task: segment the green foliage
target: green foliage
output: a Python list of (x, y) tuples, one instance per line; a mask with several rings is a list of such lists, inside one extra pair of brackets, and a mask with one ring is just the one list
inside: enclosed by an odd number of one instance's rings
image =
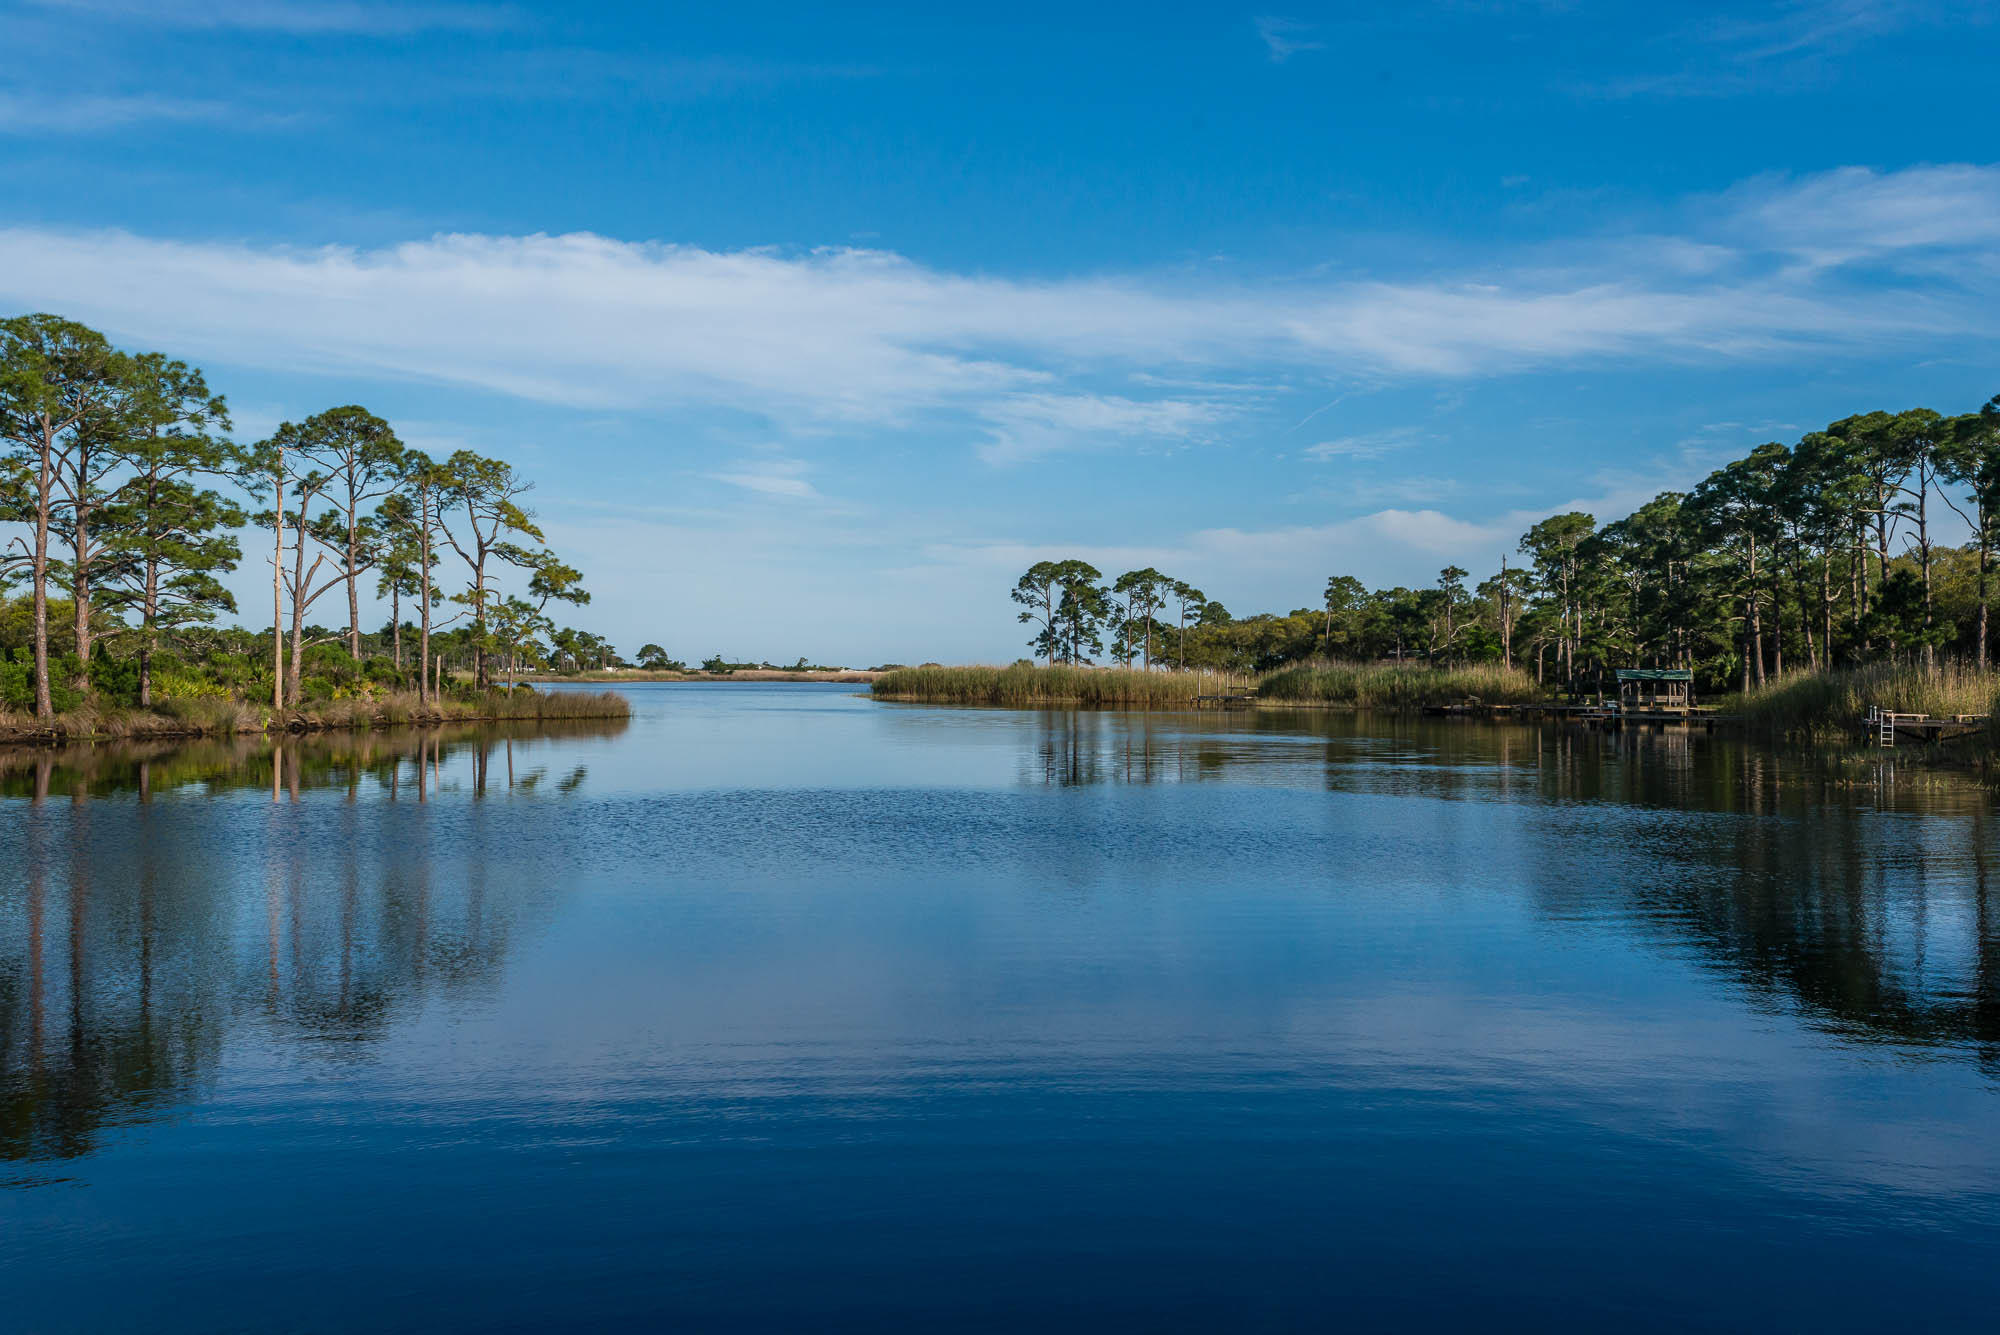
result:
[(1199, 672), (1173, 673), (1126, 669), (1092, 669), (1069, 665), (1039, 666), (1024, 661), (1009, 667), (972, 666), (903, 668), (885, 673), (872, 684), (872, 693), (879, 698), (1013, 707), (1044, 704), (1159, 708), (1192, 706), (1196, 696), (1248, 690), (1247, 681), (1231, 675)]
[[(32, 659), (28, 652), (16, 649), (0, 651), (0, 708), (16, 712), (30, 712), (34, 706), (34, 680)], [(77, 661), (74, 654), (53, 654), (50, 658), (50, 693), (58, 713), (75, 709), (83, 703), (84, 696), (67, 685), (74, 675)]]
[(1455, 704), (1529, 704), (1546, 698), (1530, 674), (1495, 663), (1448, 666), (1333, 663), (1284, 669), (1258, 681), (1258, 699), (1339, 705), (1357, 708), (1403, 710)]
[(2000, 678), (1962, 663), (1942, 663), (1927, 667), (1919, 661), (1907, 659), (1874, 663), (1831, 673), (1791, 672), (1726, 703), (1723, 708), (1742, 717), (1753, 729), (1796, 740), (1827, 740), (1851, 736), (1871, 708), (1941, 717), (2000, 714)]
[[(255, 447), (235, 446), (227, 407), (198, 370), (162, 354), (121, 352), (98, 332), (51, 314), (0, 319), (0, 527), (28, 523), (52, 538), (46, 568), (31, 572), (15, 532), (0, 543), (0, 596), (30, 581), (48, 609), (41, 631), (29, 619), (29, 598), (0, 597), (0, 704), (33, 707), (38, 688), (58, 713), (88, 704), (100, 723), (148, 692), (153, 700), (209, 700), (271, 692), (273, 671), (285, 673), (295, 705), (383, 696), (416, 676), (380, 656), (389, 646), (360, 628), (360, 575), (379, 569), (378, 591), (394, 600), (392, 623), (403, 624), (401, 599), (412, 598), (434, 645), (485, 684), (490, 654), (502, 652), (511, 666), (542, 664), (549, 656), (543, 610), (552, 602), (587, 605), (581, 572), (550, 552), (523, 499), (532, 485), (504, 462), (461, 449), (441, 466), (405, 450), (389, 423), (356, 404), (333, 408), (281, 426)], [(215, 627), (217, 617), (237, 610), (222, 577), (243, 558), (235, 532), (247, 519), (278, 547), (279, 617), (290, 622), (274, 632)], [(466, 624), (446, 633), (458, 616), (435, 618), (437, 566), (447, 549), (464, 560)], [(320, 598), (346, 585), (345, 646), (305, 619)], [(598, 636), (568, 632), (573, 663), (610, 666), (616, 652)], [(72, 582), (90, 595), (82, 625), (57, 586)], [(44, 683), (17, 651), (38, 644), (50, 668)], [(61, 648), (94, 639), (86, 672)], [(224, 488), (270, 507), (253, 517)]]

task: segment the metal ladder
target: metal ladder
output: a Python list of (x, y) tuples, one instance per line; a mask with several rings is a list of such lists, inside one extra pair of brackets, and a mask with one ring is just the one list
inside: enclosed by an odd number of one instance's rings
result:
[(1893, 748), (1895, 744), (1895, 715), (1878, 707), (1871, 707), (1870, 720), (1876, 727), (1878, 747)]

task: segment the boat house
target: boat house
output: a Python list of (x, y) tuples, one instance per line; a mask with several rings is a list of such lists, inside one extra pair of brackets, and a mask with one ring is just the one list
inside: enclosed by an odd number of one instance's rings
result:
[(1620, 714), (1643, 714), (1650, 713), (1687, 715), (1692, 709), (1692, 672), (1685, 669), (1622, 668), (1615, 670)]

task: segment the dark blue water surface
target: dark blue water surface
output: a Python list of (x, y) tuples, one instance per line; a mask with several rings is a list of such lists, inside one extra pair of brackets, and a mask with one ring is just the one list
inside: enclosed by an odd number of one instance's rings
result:
[(634, 686), (631, 724), (37, 754), (0, 759), (0, 1322), (7, 1331), (950, 1327), (1991, 1329), (2000, 1296), (2000, 910), (1993, 794), (1968, 782), (1889, 764), (1841, 769), (1703, 737), (1638, 737), (1307, 714), (1158, 715), (960, 710), (874, 703), (843, 687)]

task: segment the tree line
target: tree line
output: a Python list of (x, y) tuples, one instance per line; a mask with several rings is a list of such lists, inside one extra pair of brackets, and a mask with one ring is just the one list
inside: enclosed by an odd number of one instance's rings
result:
[[(1148, 568), (1109, 580), (1083, 560), (1041, 561), (1022, 576), (1012, 592), (1035, 654), (1049, 662), (1090, 663), (1103, 654), (1118, 663), (1262, 671), (1314, 657), (1531, 664), (1538, 678), (1579, 688), (1616, 666), (1685, 667), (1711, 685), (1752, 686), (1796, 666), (1819, 670), (1890, 656), (1909, 656), (1933, 666), (1940, 654), (1957, 654), (1986, 669), (1991, 658), (1991, 596), (2000, 517), (2000, 395), (1977, 411), (1950, 416), (1928, 409), (1854, 414), (1788, 444), (1770, 441), (1716, 470), (1687, 492), (1663, 492), (1631, 515), (1607, 525), (1577, 511), (1535, 523), (1493, 573), (1473, 585), (1468, 570), (1447, 565), (1432, 587), (1371, 589), (1350, 575), (1329, 576), (1318, 606), (1238, 619), (1187, 583)], [(1941, 542), (1938, 530), (1954, 516), (1967, 537), (1963, 543)]]
[[(0, 591), (25, 580), (33, 710), (42, 719), (98, 693), (111, 641), (130, 665), (135, 704), (154, 703), (156, 661), (168, 647), (204, 643), (203, 629), (237, 605), (219, 577), (238, 567), (246, 538), (267, 548), (273, 590), (266, 652), (272, 708), (300, 703), (306, 665), (333, 643), (359, 668), (367, 650), (388, 660), (376, 676), (411, 686), (427, 701), (445, 691), (443, 646), (465, 655), (477, 689), (490, 687), (495, 669), (566, 653), (578, 665), (609, 648), (593, 637), (555, 627), (551, 604), (587, 605), (581, 574), (550, 551), (525, 499), (532, 485), (509, 464), (463, 448), (440, 460), (403, 445), (388, 422), (357, 405), (328, 408), (247, 445), (234, 441), (227, 404), (198, 369), (160, 353), (122, 351), (94, 329), (56, 316), (38, 313), (0, 320), (0, 522), (16, 529), (0, 552)], [(386, 645), (363, 631), (360, 602), (372, 579), (372, 593), (391, 605)], [(315, 607), (344, 604), (344, 628), (328, 630), (309, 619)], [(243, 650), (241, 632), (224, 645), (206, 636), (210, 648)]]

